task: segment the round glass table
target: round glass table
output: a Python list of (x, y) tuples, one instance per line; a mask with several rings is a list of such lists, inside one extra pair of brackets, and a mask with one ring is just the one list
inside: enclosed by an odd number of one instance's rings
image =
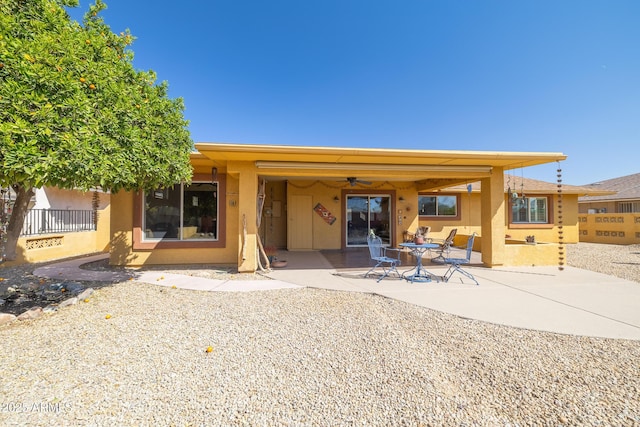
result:
[(431, 249), (435, 249), (440, 247), (440, 245), (433, 243), (425, 243), (421, 244), (411, 243), (400, 243), (399, 246), (410, 249), (416, 260), (416, 266), (410, 270), (402, 273), (402, 277), (406, 280), (412, 283), (417, 282), (430, 282), (433, 280), (440, 282), (439, 277), (426, 270), (422, 264), (422, 260), (424, 253)]

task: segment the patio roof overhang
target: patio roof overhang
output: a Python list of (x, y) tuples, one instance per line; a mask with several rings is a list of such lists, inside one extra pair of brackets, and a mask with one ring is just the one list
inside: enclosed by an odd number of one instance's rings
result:
[(419, 191), (434, 190), (488, 177), (496, 167), (506, 170), (543, 164), (566, 159), (566, 155), (559, 153), (537, 152), (514, 152), (390, 149), (266, 145), (232, 144), (224, 143), (196, 143), (197, 153), (191, 154), (194, 165), (207, 163), (218, 168), (220, 172), (226, 172), (226, 167), (229, 161), (253, 161), (261, 176), (271, 177), (275, 179), (317, 179), (343, 181), (347, 176), (355, 176), (364, 180), (409, 181), (415, 182)]

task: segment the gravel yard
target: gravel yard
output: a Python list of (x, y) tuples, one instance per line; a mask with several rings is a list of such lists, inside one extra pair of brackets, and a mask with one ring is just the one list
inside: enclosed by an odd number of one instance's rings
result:
[[(88, 302), (61, 309), (56, 314), (0, 327), (0, 373), (0, 425), (443, 425), (640, 425), (640, 341), (577, 337), (512, 328), (461, 318), (373, 295), (306, 289), (245, 293), (194, 292), (127, 281), (98, 289)], [(638, 246), (614, 247), (612, 257), (603, 255), (611, 246), (581, 244), (568, 246), (568, 264), (638, 280)]]
[(622, 278), (640, 283), (640, 245), (610, 245), (591, 243), (579, 243), (574, 245), (567, 245), (567, 261), (568, 265), (579, 268), (598, 272)]

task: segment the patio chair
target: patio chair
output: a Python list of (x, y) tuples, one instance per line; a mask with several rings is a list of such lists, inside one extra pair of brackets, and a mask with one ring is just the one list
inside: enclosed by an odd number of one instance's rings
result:
[[(402, 277), (396, 267), (401, 264), (400, 255), (400, 250), (398, 249), (389, 248), (382, 246), (382, 242), (381, 238), (373, 233), (370, 233), (367, 239), (367, 241), (371, 259), (377, 263), (363, 276), (366, 277), (380, 267), (382, 270), (382, 275), (378, 278), (377, 282), (379, 282), (393, 272), (400, 278)], [(387, 256), (387, 252), (392, 251), (397, 253), (396, 258)]]
[(470, 264), (471, 252), (472, 254), (474, 240), (476, 235), (475, 231), (468, 239), (466, 247), (466, 258), (444, 258), (444, 263), (450, 266), (443, 278), (446, 283), (456, 271), (468, 278), (474, 281), (476, 285), (480, 285), (479, 284), (473, 275), (467, 271), (462, 268), (462, 265), (466, 265)]
[(448, 258), (455, 237), (457, 233), (457, 228), (453, 228), (450, 232), (447, 238), (440, 243), (440, 247), (438, 249), (434, 249), (438, 252), (437, 256), (431, 259), (432, 262), (443, 264), (444, 263), (445, 253)]
[(408, 230), (404, 232), (404, 241), (407, 242), (413, 242), (416, 236), (419, 235), (423, 236), (425, 242), (430, 242), (430, 240), (432, 240), (427, 237), (432, 227), (428, 226), (420, 226), (419, 228), (418, 226), (416, 233), (410, 233)]

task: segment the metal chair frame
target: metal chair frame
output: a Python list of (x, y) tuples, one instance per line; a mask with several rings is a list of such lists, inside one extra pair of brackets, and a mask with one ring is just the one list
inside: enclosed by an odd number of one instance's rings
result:
[[(389, 248), (382, 246), (382, 241), (380, 237), (370, 234), (367, 239), (367, 241), (370, 253), (371, 259), (376, 262), (375, 266), (370, 269), (363, 277), (367, 277), (378, 268), (382, 268), (383, 274), (378, 278), (377, 282), (379, 282), (391, 273), (395, 273), (400, 278), (402, 278), (396, 267), (401, 264), (400, 255), (400, 250), (398, 249)], [(397, 257), (395, 258), (387, 256), (387, 251), (392, 251), (397, 252)]]
[(457, 228), (453, 228), (450, 232), (448, 236), (440, 245), (441, 245), (439, 249), (437, 249), (438, 255), (430, 260), (435, 263), (443, 264), (445, 259), (445, 252), (448, 257), (453, 243), (454, 239), (457, 233)]
[(462, 268), (462, 265), (466, 265), (470, 264), (471, 254), (473, 249), (473, 245), (476, 234), (477, 233), (473, 233), (468, 239), (466, 250), (466, 258), (444, 258), (444, 263), (449, 265), (449, 268), (443, 277), (444, 282), (448, 282), (454, 273), (457, 272), (474, 281), (476, 285), (480, 285), (472, 274)]

